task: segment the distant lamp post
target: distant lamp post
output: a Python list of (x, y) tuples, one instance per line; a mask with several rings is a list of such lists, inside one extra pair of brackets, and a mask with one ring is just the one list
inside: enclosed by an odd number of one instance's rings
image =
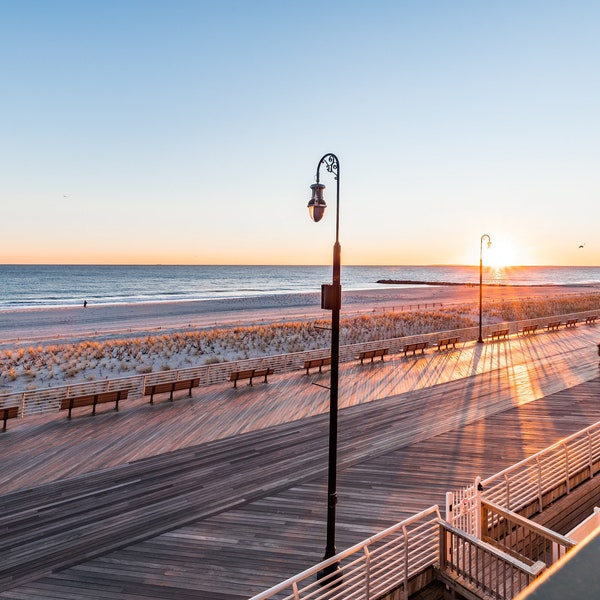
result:
[(483, 343), (482, 332), (482, 287), (483, 281), (482, 258), (483, 240), (487, 238), (487, 246), (489, 249), (492, 243), (489, 234), (482, 234), (480, 242), (480, 252), (479, 275), (479, 333), (477, 343)]
[[(324, 215), (327, 206), (323, 197), (324, 185), (320, 183), (320, 169), (323, 164), (328, 172), (332, 173), (337, 183), (335, 237), (335, 243), (333, 249), (333, 280), (331, 285), (327, 284), (322, 285), (321, 302), (321, 307), (332, 311), (331, 332), (330, 410), (329, 415), (329, 445), (328, 478), (327, 527), (327, 537), (324, 561), (336, 555), (335, 536), (335, 526), (337, 495), (336, 487), (337, 465), (337, 437), (338, 403), (339, 347), (339, 338), (341, 295), (340, 270), (341, 260), (341, 247), (339, 241), (339, 211), (340, 169), (338, 157), (330, 153), (323, 156), (319, 161), (316, 173), (316, 183), (310, 186), (312, 191), (312, 196), (308, 204), (309, 213), (312, 220), (316, 222), (320, 221)], [(339, 569), (339, 564), (335, 563), (318, 574), (319, 579), (325, 578), (325, 584), (339, 577), (341, 573), (337, 577), (333, 574)]]

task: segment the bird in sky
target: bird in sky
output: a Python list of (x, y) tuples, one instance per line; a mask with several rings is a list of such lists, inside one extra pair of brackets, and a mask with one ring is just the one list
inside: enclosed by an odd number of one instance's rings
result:
[(585, 243), (580, 245), (579, 246), (580, 249), (585, 247)]

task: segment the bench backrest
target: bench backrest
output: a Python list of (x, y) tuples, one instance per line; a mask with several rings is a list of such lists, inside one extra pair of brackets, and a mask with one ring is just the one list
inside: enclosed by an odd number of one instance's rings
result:
[(328, 364), (331, 362), (331, 357), (325, 357), (323, 358), (322, 358), (306, 360), (304, 364), (304, 368), (308, 368), (315, 367), (323, 365)]
[(129, 390), (120, 390), (104, 392), (73, 397), (69, 397), (61, 399), (60, 410), (81, 407), (101, 403), (115, 402), (119, 399), (122, 400), (127, 398)]
[(12, 406), (8, 407), (4, 407), (0, 408), (0, 418), (3, 419), (17, 418), (19, 413), (19, 406)]
[(252, 375), (256, 372), (253, 368), (249, 370), (235, 371), (230, 374), (230, 381), (234, 381), (240, 379), (244, 379), (249, 378), (254, 376)]

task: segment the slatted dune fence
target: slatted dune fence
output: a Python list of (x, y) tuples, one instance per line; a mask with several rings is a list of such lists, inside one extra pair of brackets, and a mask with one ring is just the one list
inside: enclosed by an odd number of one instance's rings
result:
[[(302, 370), (305, 361), (330, 356), (330, 351), (327, 347), (308, 351), (197, 366), (189, 368), (164, 371), (122, 378), (79, 383), (40, 390), (31, 390), (0, 395), (0, 406), (20, 406), (20, 417), (58, 410), (61, 399), (81, 395), (92, 394), (104, 391), (129, 390), (129, 398), (141, 397), (145, 386), (198, 377), (201, 386), (218, 384), (227, 381), (232, 372), (242, 370), (272, 368), (277, 374)], [(433, 347), (440, 338), (458, 337), (462, 343), (477, 339), (478, 327), (460, 329), (353, 344), (340, 347), (340, 362), (350, 362), (356, 360), (360, 352), (387, 347), (390, 354), (399, 354), (407, 344), (426, 342)], [(513, 322), (497, 323), (482, 327), (483, 336), (488, 336), (496, 329), (508, 329), (511, 334), (517, 333), (526, 325), (537, 325), (541, 328), (551, 321), (576, 318), (582, 320), (597, 313), (599, 311), (587, 311), (579, 313)]]

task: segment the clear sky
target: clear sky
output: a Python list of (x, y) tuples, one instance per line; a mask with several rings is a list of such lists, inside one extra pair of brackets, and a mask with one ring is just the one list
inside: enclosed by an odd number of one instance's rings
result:
[(481, 235), (490, 234), (496, 261), (533, 265), (600, 265), (600, 3), (595, 0), (397, 0), (393, 1), (227, 0), (0, 0), (0, 193), (2, 200), (0, 263), (330, 264), (334, 238), (335, 180), (321, 169), (330, 208), (320, 224), (310, 222), (306, 208), (319, 159), (330, 151), (340, 159), (340, 238), (344, 264), (478, 264)]

